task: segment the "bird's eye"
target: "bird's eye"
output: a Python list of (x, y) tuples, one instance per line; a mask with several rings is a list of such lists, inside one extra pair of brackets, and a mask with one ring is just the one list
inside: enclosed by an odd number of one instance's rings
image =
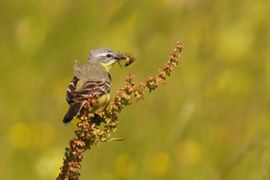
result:
[(111, 54), (107, 54), (106, 56), (107, 58), (111, 58), (113, 56)]

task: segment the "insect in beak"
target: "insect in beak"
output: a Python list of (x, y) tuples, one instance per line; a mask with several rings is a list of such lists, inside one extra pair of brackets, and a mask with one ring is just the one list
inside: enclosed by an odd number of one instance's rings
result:
[(129, 66), (131, 64), (135, 61), (134, 57), (130, 56), (132, 55), (126, 54), (125, 57), (126, 57), (125, 60), (125, 67)]
[(118, 53), (116, 57), (115, 58), (120, 66), (121, 67), (122, 67), (121, 62), (123, 61), (125, 62), (124, 66), (126, 67), (133, 63), (135, 59), (130, 55), (126, 53), (124, 54)]

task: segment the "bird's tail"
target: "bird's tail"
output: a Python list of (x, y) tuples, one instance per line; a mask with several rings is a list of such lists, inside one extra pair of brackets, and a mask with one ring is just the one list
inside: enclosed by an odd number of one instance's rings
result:
[(85, 103), (73, 103), (75, 104), (70, 104), (70, 106), (67, 113), (65, 115), (63, 119), (63, 123), (67, 123), (71, 121), (72, 120), (75, 115), (76, 117), (76, 115), (81, 109), (84, 104)]

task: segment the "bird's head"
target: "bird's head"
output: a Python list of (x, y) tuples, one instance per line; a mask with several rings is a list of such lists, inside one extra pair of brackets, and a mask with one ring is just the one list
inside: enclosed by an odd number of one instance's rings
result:
[(88, 58), (88, 62), (97, 61), (98, 61), (105, 67), (108, 72), (112, 66), (115, 62), (120, 62), (118, 61), (124, 60), (126, 59), (126, 55), (120, 53), (107, 48), (102, 48), (98, 49), (95, 49), (91, 50), (91, 51)]

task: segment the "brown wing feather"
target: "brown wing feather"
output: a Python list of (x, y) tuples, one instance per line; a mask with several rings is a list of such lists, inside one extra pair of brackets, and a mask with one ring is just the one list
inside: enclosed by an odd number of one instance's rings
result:
[(75, 89), (76, 91), (77, 84), (79, 80), (75, 75), (74, 77), (68, 86), (68, 87), (66, 91), (66, 100), (68, 104), (71, 104), (73, 101), (73, 96)]
[(73, 102), (80, 102), (88, 99), (94, 96), (98, 96), (101, 97), (101, 96), (110, 92), (110, 84), (109, 82), (101, 81), (87, 81), (82, 85), (80, 89), (74, 91), (73, 96)]
[(70, 106), (68, 111), (65, 115), (64, 119), (63, 120), (64, 123), (70, 122), (76, 114), (80, 111), (86, 100), (94, 96), (95, 95), (99, 97), (109, 93), (110, 91), (110, 81), (87, 81), (81, 85), (79, 90), (77, 86), (78, 82), (78, 78), (74, 77), (70, 84), (69, 85), (67, 91), (67, 98), (66, 96), (67, 101)]

